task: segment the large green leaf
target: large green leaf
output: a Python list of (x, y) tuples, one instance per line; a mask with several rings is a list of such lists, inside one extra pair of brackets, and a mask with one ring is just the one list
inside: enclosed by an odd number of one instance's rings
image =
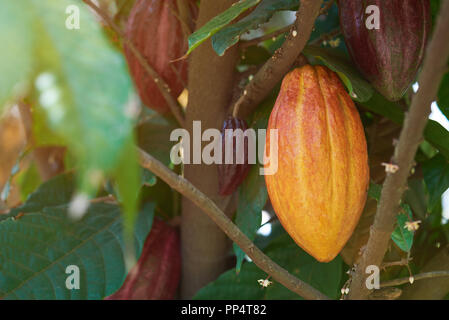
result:
[[(249, 174), (239, 189), (239, 197), (237, 211), (235, 221), (236, 225), (244, 232), (246, 236), (252, 240), (256, 237), (257, 232), (261, 225), (262, 219), (262, 210), (267, 200), (267, 192), (265, 184), (264, 176), (259, 174), (259, 166), (253, 165)], [(237, 258), (236, 271), (240, 273), (241, 266), (245, 256), (245, 254), (238, 245), (234, 243), (233, 247)]]
[(319, 60), (332, 70), (337, 73), (345, 85), (353, 99), (360, 102), (367, 101), (370, 99), (374, 92), (374, 90), (368, 82), (364, 79), (346, 56), (339, 50), (331, 48), (325, 48), (317, 46), (307, 46), (303, 51), (304, 55), (309, 58), (315, 58)]
[(223, 28), (230, 23), (244, 12), (258, 4), (262, 0), (240, 0), (232, 5), (232, 6), (220, 14), (213, 18), (202, 27), (189, 36), (188, 42), (189, 44), (189, 48), (187, 54), (189, 54), (197, 47), (203, 42)]
[[(67, 213), (67, 204), (72, 197), (75, 187), (73, 174), (65, 174), (54, 178), (45, 183), (29, 196), (25, 204), (13, 210), (10, 214), (0, 216), (0, 298), (7, 299), (100, 299), (115, 292), (121, 285), (126, 275), (125, 260), (125, 242), (123, 236), (123, 219), (118, 206), (104, 203), (91, 204), (86, 215), (79, 222), (69, 219)], [(139, 216), (133, 235), (136, 252), (140, 255), (145, 239), (150, 230), (154, 213), (154, 204), (149, 204)], [(80, 290), (68, 290), (64, 284), (68, 276), (65, 272), (68, 265), (75, 265), (80, 268)]]
[[(118, 163), (119, 156), (131, 136), (133, 122), (125, 110), (132, 92), (132, 84), (122, 55), (111, 48), (93, 15), (85, 6), (81, 6), (79, 1), (67, 0), (56, 1), (44, 0), (28, 0), (30, 8), (34, 13), (34, 34), (36, 38), (35, 54), (37, 54), (39, 74), (36, 81), (36, 95), (41, 106), (47, 113), (47, 117), (50, 127), (62, 136), (80, 160), (80, 167), (87, 174), (84, 180), (87, 188), (93, 179), (86, 177), (101, 171), (109, 171), (114, 169)], [(76, 4), (80, 10), (80, 29), (70, 30), (61, 25), (65, 20), (67, 6)]]
[(49, 180), (38, 187), (37, 190), (29, 195), (25, 203), (14, 211), (27, 213), (28, 212), (34, 212), (42, 210), (46, 207), (58, 206), (66, 204), (70, 202), (75, 191), (75, 179), (73, 173), (68, 173), (59, 175)]
[(429, 210), (433, 209), (437, 204), (441, 203), (441, 197), (444, 192), (449, 188), (449, 162), (441, 155), (439, 154), (434, 157), (423, 164), (423, 168), (424, 180), (426, 184), (429, 194)]
[(32, 19), (26, 1), (8, 1), (2, 0), (0, 3), (0, 41), (2, 48), (0, 58), (0, 115), (7, 100), (12, 99), (19, 95), (27, 84), (32, 70), (33, 58), (32, 48), (33, 44)]
[[(342, 271), (342, 261), (339, 256), (329, 263), (319, 263), (312, 257), (300, 249), (286, 233), (273, 240), (264, 252), (277, 263), (302, 280), (308, 283), (325, 294), (332, 298), (337, 298), (339, 294)], [(258, 284), (258, 280), (267, 278), (267, 275), (262, 271), (253, 263), (243, 263), (241, 271), (238, 275), (235, 269), (230, 270), (224, 273), (215, 281), (211, 283), (199, 291), (194, 299), (221, 299), (238, 300), (261, 299), (301, 299), (301, 298), (280, 284), (275, 282), (267, 288), (263, 288)]]
[[(11, 217), (0, 222), (0, 298), (5, 299), (100, 299), (113, 293), (120, 287), (126, 277), (124, 242), (122, 235), (123, 225), (119, 207), (109, 204), (92, 204), (86, 215), (79, 222), (74, 222), (67, 217), (67, 206), (47, 207), (35, 212), (27, 213), (19, 219)], [(134, 233), (137, 252), (140, 254), (145, 239), (151, 227), (152, 215), (147, 213), (139, 216), (139, 222)], [(71, 265), (78, 266), (80, 271), (80, 288), (76, 290), (69, 290), (66, 286), (66, 268)]]
[[(120, 184), (132, 194), (137, 194), (138, 184), (134, 185), (137, 179), (131, 179), (137, 171), (137, 155), (128, 151), (132, 136), (133, 120), (127, 107), (133, 90), (123, 55), (112, 49), (102, 32), (101, 27), (87, 7), (78, 0), (23, 0), (21, 1), (1, 1), (0, 6), (0, 41), (5, 47), (0, 57), (0, 105), (26, 83), (30, 84), (34, 81), (34, 86), (28, 88), (33, 99), (32, 103), (39, 106), (34, 112), (35, 125), (33, 133), (37, 142), (55, 142), (66, 145), (77, 158), (80, 176), (79, 185), (83, 192), (92, 194), (105, 174), (114, 174)], [(66, 10), (71, 4), (79, 9), (80, 29), (72, 29), (66, 27), (65, 23), (69, 16)], [(125, 195), (123, 199), (125, 211), (130, 219), (135, 213), (136, 197)], [(127, 154), (123, 164), (123, 153)]]
[(276, 11), (283, 10), (290, 10), (298, 6), (298, 0), (262, 0), (255, 10), (249, 14), (249, 15), (237, 22), (224, 28), (216, 33), (212, 38), (212, 44), (214, 49), (220, 56), (224, 55), (225, 51), (239, 41), (241, 35), (251, 30), (257, 29), (262, 24), (268, 21)]

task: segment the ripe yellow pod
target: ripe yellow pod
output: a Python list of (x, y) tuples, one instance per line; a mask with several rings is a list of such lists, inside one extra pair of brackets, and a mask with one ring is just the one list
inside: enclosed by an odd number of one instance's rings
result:
[(366, 140), (363, 127), (357, 109), (337, 75), (326, 67), (305, 65), (290, 72), (283, 80), (280, 92), (269, 119), (265, 149), (265, 167), (269, 166), (270, 157), (269, 150), (277, 146), (270, 146), (272, 130), (277, 129), (278, 166), (276, 174), (265, 176), (269, 196), (275, 212), (284, 228), (298, 245), (320, 262), (329, 262), (337, 256), (355, 229), (365, 204), (369, 180), (369, 172)]

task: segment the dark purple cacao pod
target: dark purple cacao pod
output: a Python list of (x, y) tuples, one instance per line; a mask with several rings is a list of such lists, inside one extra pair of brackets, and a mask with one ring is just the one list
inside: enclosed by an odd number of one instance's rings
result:
[[(163, 79), (167, 84), (173, 97), (177, 98), (184, 88), (187, 81), (187, 72), (188, 68), (187, 59), (173, 61), (183, 56), (187, 50), (187, 42), (183, 32), (181, 23), (176, 15), (177, 13), (177, 0), (137, 0), (131, 11), (126, 28), (126, 36), (132, 42), (147, 61)], [(142, 101), (145, 105), (161, 113), (167, 112), (169, 108), (157, 85), (154, 81), (147, 73), (130, 49), (125, 44), (125, 54), (130, 70), (132, 76)], [(196, 10), (192, 5), (192, 17), (196, 15)]]
[[(389, 100), (394, 101), (401, 99), (407, 89), (415, 79), (416, 75), (424, 56), (426, 43), (429, 37), (431, 24), (430, 5), (430, 0), (398, 0), (394, 1), (378, 0), (339, 0), (340, 25), (350, 54), (357, 67), (365, 77), (377, 90)], [(379, 19), (380, 23), (378, 30), (374, 28), (370, 30), (366, 27), (366, 20), (373, 13), (365, 13), (366, 8), (371, 5), (378, 6), (380, 15)]]
[(174, 298), (180, 281), (181, 268), (180, 240), (177, 230), (155, 217), (150, 234), (147, 237), (140, 257), (136, 265), (131, 270), (127, 276), (124, 283), (120, 289), (112, 295), (106, 298), (106, 300), (166, 300)]
[[(224, 121), (221, 134), (222, 138), (222, 164), (218, 165), (219, 183), (219, 194), (223, 196), (232, 194), (244, 180), (248, 174), (250, 169), (250, 165), (248, 162), (248, 138), (244, 136), (243, 144), (238, 145), (237, 140), (237, 136), (230, 131), (226, 132), (226, 130), (233, 130), (241, 129), (243, 132), (249, 128), (244, 120), (230, 117)], [(226, 164), (226, 145), (232, 143), (233, 152), (231, 164)]]

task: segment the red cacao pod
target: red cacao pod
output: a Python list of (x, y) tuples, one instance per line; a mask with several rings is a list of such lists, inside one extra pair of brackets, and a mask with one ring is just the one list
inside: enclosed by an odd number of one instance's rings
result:
[[(177, 0), (137, 0), (131, 11), (126, 28), (126, 36), (135, 46), (148, 62), (162, 78), (166, 82), (173, 97), (177, 98), (184, 88), (187, 81), (187, 59), (173, 61), (183, 56), (187, 50), (187, 42), (183, 32), (181, 23), (176, 15), (177, 13)], [(147, 73), (130, 49), (125, 44), (125, 54), (130, 70), (132, 76), (142, 101), (145, 105), (161, 113), (167, 112), (169, 108), (155, 81)], [(195, 15), (195, 11), (192, 5), (192, 15)]]
[[(219, 185), (219, 194), (223, 196), (232, 194), (244, 180), (248, 174), (250, 169), (250, 165), (248, 162), (248, 137), (243, 137), (243, 134), (248, 127), (245, 121), (237, 118), (230, 117), (224, 121), (221, 136), (222, 134), (222, 163), (218, 165)], [(231, 146), (232, 143), (232, 163), (226, 163), (226, 145)], [(241, 145), (237, 143), (238, 140), (238, 136), (234, 134), (238, 129), (242, 130), (240, 142), (244, 141)], [(231, 154), (227, 157), (231, 160)]]
[(127, 276), (123, 285), (116, 293), (106, 298), (106, 300), (161, 300), (174, 299), (180, 279), (181, 270), (180, 240), (177, 230), (155, 217), (150, 234), (147, 237), (140, 257), (137, 263), (131, 270)]
[(278, 171), (274, 174), (265, 176), (268, 193), (275, 212), (284, 228), (299, 246), (319, 261), (328, 262), (335, 258), (350, 237), (359, 219), (365, 203), (369, 179), (367, 148), (363, 125), (354, 104), (337, 75), (326, 67), (306, 65), (287, 74), (282, 83), (281, 89), (269, 119), (266, 141), (265, 158), (264, 162), (266, 167), (270, 165), (270, 156), (267, 152), (270, 148), (272, 129), (278, 129)]
[[(357, 67), (365, 77), (383, 95), (388, 99), (393, 101), (400, 100), (407, 89), (415, 79), (419, 67), (423, 59), (425, 48), (430, 31), (431, 23), (430, 0), (404, 0), (396, 1), (374, 0), (339, 0), (340, 25), (350, 54)], [(376, 5), (379, 9), (379, 29), (374, 28), (369, 30), (366, 26), (366, 19), (371, 15), (365, 12), (369, 5)]]

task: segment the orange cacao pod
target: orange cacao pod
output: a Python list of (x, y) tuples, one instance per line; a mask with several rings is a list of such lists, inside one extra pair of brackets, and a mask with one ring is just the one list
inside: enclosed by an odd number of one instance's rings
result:
[[(183, 32), (181, 23), (177, 16), (177, 0), (137, 0), (131, 11), (126, 28), (126, 36), (134, 45), (152, 67), (162, 78), (166, 82), (173, 97), (177, 98), (184, 88), (187, 78), (187, 59), (175, 61), (184, 55), (187, 50), (187, 42)], [(130, 49), (125, 45), (125, 54), (130, 71), (142, 101), (145, 105), (161, 113), (167, 112), (169, 108), (156, 83), (147, 73)], [(192, 17), (197, 13), (192, 5)]]
[(275, 174), (265, 176), (268, 193), (274, 209), (282, 225), (298, 245), (319, 261), (328, 262), (334, 259), (350, 237), (359, 219), (365, 203), (369, 179), (369, 172), (366, 139), (363, 126), (356, 108), (337, 75), (326, 67), (306, 65), (291, 72), (284, 78), (279, 95), (269, 119), (266, 141), (266, 167), (270, 156), (267, 152), (270, 148), (271, 129), (278, 129), (278, 168)]
[(123, 285), (116, 293), (106, 298), (106, 300), (165, 300), (174, 298), (179, 284), (181, 273), (181, 265), (180, 242), (179, 236), (177, 230), (155, 217), (150, 234), (146, 238), (142, 253), (136, 265), (131, 270), (127, 276)]

